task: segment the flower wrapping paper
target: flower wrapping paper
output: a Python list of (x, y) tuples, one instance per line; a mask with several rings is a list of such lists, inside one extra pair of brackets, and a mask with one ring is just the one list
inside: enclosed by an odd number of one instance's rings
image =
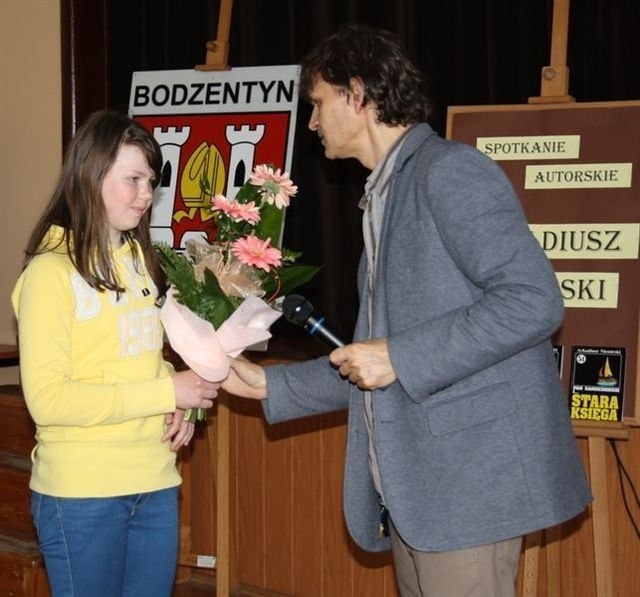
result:
[(173, 349), (195, 373), (204, 379), (213, 382), (223, 381), (227, 376), (230, 366), (230, 359), (237, 356), (248, 347), (271, 338), (269, 327), (281, 316), (281, 312), (270, 307), (266, 302), (254, 296), (247, 297), (227, 320), (216, 331), (212, 324), (198, 316), (175, 299), (170, 289), (167, 293), (165, 302), (160, 311), (160, 317), (170, 344)]

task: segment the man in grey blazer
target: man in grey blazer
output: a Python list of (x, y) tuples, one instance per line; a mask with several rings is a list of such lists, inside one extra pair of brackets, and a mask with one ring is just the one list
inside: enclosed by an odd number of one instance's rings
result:
[(343, 508), (350, 534), (364, 550), (392, 550), (401, 594), (437, 597), (512, 597), (522, 535), (563, 522), (582, 512), (591, 498), (579, 456), (549, 339), (562, 321), (563, 306), (554, 272), (527, 224), (518, 199), (500, 167), (472, 147), (440, 139), (425, 121), (429, 110), (422, 77), (389, 33), (349, 25), (321, 43), (302, 61), (301, 90), (313, 106), (308, 128), (317, 132), (328, 159), (357, 158), (370, 172), (362, 201), (365, 248), (359, 271), (360, 309), (353, 342), (326, 357), (298, 364), (262, 368), (240, 357), (223, 387), (233, 394), (262, 400), (266, 419), (272, 423), (348, 407), (349, 411)]

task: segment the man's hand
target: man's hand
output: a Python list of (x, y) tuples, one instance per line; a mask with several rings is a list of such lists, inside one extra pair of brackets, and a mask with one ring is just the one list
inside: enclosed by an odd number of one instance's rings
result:
[(222, 388), (229, 393), (246, 398), (259, 399), (265, 399), (267, 390), (265, 373), (263, 368), (242, 356), (239, 356), (231, 361), (231, 367), (228, 377), (222, 383)]
[(340, 374), (363, 390), (372, 390), (386, 387), (395, 381), (397, 377), (389, 356), (387, 343), (386, 339), (373, 339), (350, 344), (332, 351), (329, 356), (330, 360), (339, 370)]

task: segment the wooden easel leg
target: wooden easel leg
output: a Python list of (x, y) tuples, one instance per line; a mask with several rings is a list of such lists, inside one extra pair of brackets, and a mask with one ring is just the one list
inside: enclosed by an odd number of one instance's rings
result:
[(216, 40), (209, 41), (206, 45), (206, 61), (204, 65), (195, 65), (196, 70), (221, 70), (228, 69), (229, 39), (229, 34), (232, 14), (233, 0), (220, 0), (220, 4), (218, 17), (217, 36)]
[(522, 590), (521, 597), (536, 597), (538, 584), (538, 575), (539, 555), (542, 535), (542, 531), (537, 531), (524, 537), (524, 558), (522, 579)]
[(561, 597), (560, 552), (561, 529), (559, 525), (545, 530), (529, 534), (524, 539), (525, 550), (523, 556), (522, 587), (521, 597), (536, 597), (538, 593), (539, 569), (539, 558), (542, 539), (545, 538), (546, 545), (547, 593), (548, 597)]
[(594, 496), (592, 508), (593, 531), (596, 579), (596, 593), (598, 597), (613, 597), (613, 580), (611, 554), (611, 543), (608, 498), (606, 455), (606, 439), (602, 437), (588, 437), (589, 463), (591, 486)]
[[(191, 499), (182, 499), (180, 509), (180, 554), (191, 554), (192, 548), (191, 534), (192, 516)], [(184, 488), (190, 488), (192, 480), (190, 461), (180, 458), (179, 461), (179, 468), (182, 479), (183, 496), (187, 490)], [(179, 566), (176, 576), (176, 581), (180, 581), (187, 580), (190, 574), (190, 567), (183, 566)]]
[(232, 540), (231, 535), (230, 512), (230, 411), (228, 402), (229, 396), (222, 392), (218, 395), (216, 423), (216, 454), (211, 456), (216, 459), (217, 464), (216, 525), (217, 530), (216, 543), (217, 558), (216, 563), (216, 597), (228, 597), (237, 592), (238, 588)]

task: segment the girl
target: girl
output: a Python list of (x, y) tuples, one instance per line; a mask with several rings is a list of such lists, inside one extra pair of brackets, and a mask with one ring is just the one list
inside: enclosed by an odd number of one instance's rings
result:
[(178, 553), (178, 488), (181, 480), (175, 465), (175, 452), (191, 440), (194, 424), (184, 421), (182, 408), (211, 407), (219, 386), (205, 381), (189, 370), (176, 373), (162, 358), (163, 335), (156, 304), (166, 291), (166, 281), (154, 253), (149, 232), (149, 213), (162, 164), (161, 150), (152, 135), (126, 116), (109, 110), (91, 115), (70, 143), (57, 187), (27, 243), (25, 268), (13, 292), (12, 301), (18, 321), (22, 386), (26, 402), (37, 429), (30, 486), (32, 493), (31, 509), (48, 575), (53, 597), (167, 597), (171, 594)]

